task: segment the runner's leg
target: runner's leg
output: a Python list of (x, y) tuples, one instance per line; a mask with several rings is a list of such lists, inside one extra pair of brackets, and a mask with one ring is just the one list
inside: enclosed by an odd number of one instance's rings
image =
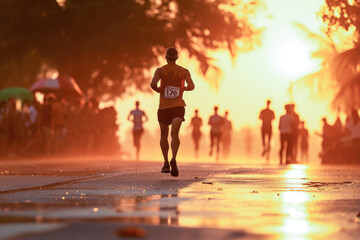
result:
[(268, 162), (270, 155), (271, 143), (272, 131), (269, 131), (268, 134), (267, 148), (266, 159)]
[(143, 130), (140, 130), (137, 137), (137, 153), (136, 151), (137, 156), (137, 160), (139, 160), (139, 156), (141, 145), (141, 139), (143, 132)]
[(263, 148), (262, 154), (260, 155), (264, 156), (266, 152), (266, 148), (265, 137), (266, 133), (264, 127), (261, 128), (261, 133)]
[(183, 119), (181, 118), (175, 118), (172, 120), (171, 135), (171, 140), (172, 158), (175, 159), (176, 159), (177, 153), (180, 145), (179, 132)]
[(159, 122), (161, 134), (160, 141), (160, 145), (164, 159), (164, 162), (167, 163), (168, 163), (168, 155), (169, 145), (168, 140), (169, 126), (166, 125), (160, 122)]
[(215, 137), (213, 132), (210, 132), (210, 149), (209, 156), (212, 156), (213, 150), (214, 141), (214, 137)]
[(293, 134), (287, 134), (287, 138), (286, 142), (287, 140), (286, 156), (287, 157), (286, 160), (286, 164), (288, 164), (292, 162), (293, 160), (293, 155), (294, 151), (293, 146), (293, 141), (294, 137)]
[(195, 157), (198, 157), (199, 143), (200, 138), (200, 134), (198, 133), (193, 133), (192, 135), (194, 143), (195, 149)]
[(170, 162), (171, 169), (170, 174), (175, 177), (179, 176), (179, 172), (176, 161), (176, 158), (180, 143), (179, 135), (179, 131), (183, 120), (182, 118), (177, 117), (172, 120), (171, 135), (172, 140), (171, 141), (172, 156), (172, 160)]
[(217, 157), (218, 160), (220, 152), (221, 137), (221, 133), (218, 133), (217, 137), (215, 138), (217, 138), (216, 143), (217, 143), (216, 147), (217, 153), (216, 151)]
[(272, 136), (272, 132), (271, 130), (268, 134), (268, 138), (267, 147), (268, 151), (270, 151), (271, 145), (270, 146)]
[(136, 160), (139, 160), (139, 148), (140, 148), (139, 144), (139, 140), (140, 136), (139, 135), (139, 131), (133, 131), (134, 144), (136, 151), (135, 149), (135, 153), (136, 157), (135, 155)]
[(280, 161), (280, 165), (282, 164), (282, 160), (284, 147), (284, 135), (282, 134), (280, 134), (280, 141), (281, 145), (279, 153)]

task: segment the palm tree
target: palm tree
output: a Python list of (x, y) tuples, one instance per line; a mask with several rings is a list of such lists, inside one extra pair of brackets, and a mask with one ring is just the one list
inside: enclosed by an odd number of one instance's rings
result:
[[(327, 32), (324, 36), (312, 32), (304, 26), (300, 24), (295, 25), (306, 34), (309, 39), (316, 42), (318, 48), (312, 55), (313, 57), (321, 60), (321, 65), (318, 71), (308, 75), (296, 81), (294, 86), (301, 85), (310, 86), (312, 93), (320, 97), (329, 98), (329, 94), (331, 96), (332, 106), (335, 109), (341, 108), (345, 113), (349, 113), (353, 109), (360, 109), (360, 45), (352, 42), (353, 46), (352, 47), (347, 43), (336, 44), (331, 34)], [(342, 50), (344, 46), (348, 46), (348, 49)], [(290, 88), (294, 87), (293, 84)]]

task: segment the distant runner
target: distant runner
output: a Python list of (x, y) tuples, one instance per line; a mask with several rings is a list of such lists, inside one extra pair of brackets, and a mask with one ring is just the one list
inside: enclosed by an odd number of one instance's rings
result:
[(195, 116), (191, 119), (192, 135), (193, 140), (195, 145), (195, 155), (196, 159), (198, 157), (199, 143), (202, 134), (201, 129), (202, 124), (203, 126), (203, 122), (202, 120), (198, 115), (198, 109), (197, 109), (193, 112), (195, 112)]
[[(158, 114), (158, 119), (161, 133), (160, 144), (164, 160), (164, 165), (161, 171), (163, 173), (171, 173), (172, 176), (177, 177), (179, 173), (177, 165), (176, 158), (180, 143), (179, 132), (181, 125), (184, 120), (185, 110), (186, 105), (183, 99), (183, 91), (192, 91), (195, 87), (189, 71), (175, 63), (178, 58), (178, 51), (172, 47), (167, 49), (166, 56), (167, 64), (156, 69), (151, 84), (151, 88), (160, 94), (160, 100)], [(168, 155), (169, 145), (168, 141), (169, 125), (171, 125), (171, 142), (172, 158), (169, 166)], [(160, 87), (158, 87), (158, 83), (160, 80)], [(184, 85), (186, 81), (187, 86)]]
[[(139, 107), (140, 104), (139, 101), (136, 101), (135, 104), (136, 108), (130, 112), (127, 118), (128, 120), (133, 122), (133, 143), (136, 149), (136, 160), (139, 160), (140, 144), (140, 140), (144, 130), (143, 127), (143, 123), (149, 120), (148, 119), (148, 118), (144, 111), (140, 110)], [(145, 121), (142, 119), (145, 118)], [(131, 117), (132, 115), (132, 119)]]
[[(271, 145), (270, 147), (271, 142), (272, 132), (272, 122), (275, 118), (275, 114), (274, 113), (270, 108), (271, 101), (267, 99), (267, 107), (260, 112), (259, 119), (262, 120), (261, 134), (262, 138), (263, 149), (262, 156), (266, 156), (266, 159), (269, 160), (270, 151)], [(267, 137), (267, 142), (266, 140)]]
[(224, 118), (217, 114), (218, 110), (218, 106), (215, 106), (214, 109), (214, 114), (209, 118), (208, 125), (212, 126), (211, 127), (210, 134), (210, 149), (209, 156), (212, 156), (213, 152), (213, 147), (215, 143), (216, 145), (216, 160), (220, 159), (219, 158), (220, 146), (221, 137), (222, 133), (222, 129), (224, 122)]
[(294, 163), (297, 162), (298, 143), (299, 133), (299, 127), (300, 119), (299, 115), (295, 112), (295, 104), (290, 104), (291, 108), (291, 112), (293, 116), (293, 136), (293, 147), (292, 152), (293, 150), (292, 156), (292, 160)]
[(279, 155), (280, 159), (280, 165), (283, 164), (283, 153), (286, 148), (286, 154), (285, 163), (288, 164), (292, 163), (293, 151), (293, 142), (294, 136), (293, 138), (294, 130), (294, 117), (292, 113), (292, 108), (291, 104), (287, 104), (284, 106), (286, 113), (287, 114), (282, 115), (279, 120), (280, 142), (281, 146), (280, 147)]
[(308, 156), (309, 146), (308, 142), (309, 134), (308, 129), (306, 129), (305, 125), (305, 121), (301, 121), (300, 124), (299, 134), (300, 140), (301, 157), (301, 161), (304, 162), (304, 161), (308, 162), (309, 160), (309, 154)]
[(225, 110), (225, 114), (223, 118), (224, 124), (223, 122), (222, 137), (221, 135), (222, 148), (223, 156), (225, 159), (228, 158), (230, 152), (231, 142), (232, 124), (231, 120), (228, 119), (229, 112)]

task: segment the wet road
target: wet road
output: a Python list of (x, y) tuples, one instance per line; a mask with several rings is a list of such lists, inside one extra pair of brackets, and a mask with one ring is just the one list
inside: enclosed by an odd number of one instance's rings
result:
[(176, 178), (160, 173), (161, 163), (141, 162), (140, 163), (108, 160), (55, 160), (48, 161), (0, 161), (0, 239), (131, 239), (135, 237), (148, 239), (360, 239), (360, 166), (317, 166), (295, 165), (284, 166), (272, 165), (251, 165), (179, 164), (180, 176)]

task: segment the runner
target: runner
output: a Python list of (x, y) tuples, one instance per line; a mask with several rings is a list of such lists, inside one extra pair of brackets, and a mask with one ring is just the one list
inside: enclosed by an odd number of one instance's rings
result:
[(295, 104), (290, 104), (291, 108), (291, 112), (293, 116), (294, 125), (293, 126), (294, 130), (293, 128), (293, 155), (292, 160), (293, 162), (297, 162), (298, 143), (299, 133), (299, 128), (300, 118), (298, 114), (296, 113), (295, 108)]
[(224, 121), (221, 140), (223, 149), (223, 156), (225, 159), (228, 158), (230, 151), (231, 141), (232, 123), (228, 118), (229, 112), (225, 110), (225, 114), (223, 119)]
[(285, 106), (286, 114), (282, 115), (279, 120), (280, 141), (281, 145), (279, 153), (280, 161), (280, 165), (284, 162), (282, 161), (283, 157), (283, 151), (286, 144), (286, 158), (285, 163), (287, 164), (292, 163), (293, 151), (293, 142), (294, 136), (293, 138), (294, 130), (294, 116), (293, 116), (291, 108), (292, 108), (291, 104), (286, 104)]
[[(143, 123), (148, 121), (148, 118), (144, 111), (140, 110), (139, 107), (140, 104), (139, 101), (136, 101), (135, 104), (135, 109), (131, 111), (130, 112), (127, 118), (128, 120), (133, 122), (133, 143), (136, 149), (136, 158), (137, 162), (139, 160), (140, 144), (140, 140), (144, 130), (143, 127)], [(142, 119), (145, 118), (145, 121)], [(131, 117), (132, 115), (132, 119)]]
[(214, 115), (210, 116), (208, 123), (211, 127), (210, 134), (210, 149), (209, 156), (212, 156), (214, 143), (215, 145), (216, 143), (216, 160), (220, 159), (219, 158), (220, 146), (221, 135), (222, 127), (224, 123), (223, 117), (219, 116), (217, 112), (218, 112), (218, 106), (215, 106), (214, 109)]
[[(193, 90), (195, 86), (191, 78), (190, 72), (186, 69), (180, 66), (175, 63), (178, 58), (178, 51), (172, 47), (167, 49), (166, 56), (167, 64), (156, 69), (151, 84), (151, 88), (160, 94), (160, 100), (158, 114), (158, 118), (161, 134), (160, 145), (164, 159), (164, 165), (161, 171), (163, 173), (171, 173), (172, 176), (177, 177), (179, 173), (177, 165), (176, 158), (180, 143), (179, 132), (181, 125), (184, 120), (185, 110), (186, 105), (183, 99), (183, 92)], [(168, 141), (169, 125), (171, 125), (171, 142), (172, 158), (169, 166), (168, 155), (169, 145)], [(158, 87), (158, 83), (160, 80), (160, 87)], [(186, 81), (187, 86), (184, 85)], [(170, 164), (171, 166), (171, 172), (170, 169)]]
[(300, 124), (299, 134), (300, 138), (300, 142), (301, 156), (301, 160), (302, 162), (306, 161), (308, 164), (309, 159), (308, 150), (309, 150), (309, 146), (308, 141), (309, 135), (308, 131), (305, 126), (305, 121), (301, 121)]
[[(275, 118), (275, 114), (274, 113), (270, 108), (271, 101), (267, 99), (267, 106), (265, 109), (261, 110), (259, 117), (262, 121), (261, 133), (262, 139), (263, 149), (262, 156), (266, 156), (267, 161), (269, 160), (270, 150), (270, 146), (272, 134), (272, 122)], [(267, 137), (267, 142), (266, 140)]]
[(198, 157), (199, 143), (200, 139), (202, 134), (201, 129), (200, 129), (203, 123), (202, 119), (198, 116), (198, 109), (197, 109), (193, 112), (195, 112), (195, 116), (192, 118), (191, 122), (192, 132), (192, 136), (195, 146), (195, 155), (196, 159)]

